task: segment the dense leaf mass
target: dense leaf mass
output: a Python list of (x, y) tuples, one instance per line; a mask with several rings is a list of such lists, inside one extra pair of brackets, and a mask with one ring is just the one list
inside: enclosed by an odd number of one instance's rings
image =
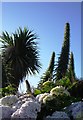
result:
[(10, 68), (14, 69), (13, 70), (12, 72), (11, 70), (11, 74), (15, 77), (13, 78), (15, 79), (11, 80), (11, 84), (13, 82), (14, 84), (18, 86), (19, 85), (19, 81), (23, 79), (26, 75), (27, 74), (36, 74), (34, 73), (39, 72), (39, 67), (40, 69), (41, 65), (39, 61), (39, 53), (37, 43), (35, 40), (38, 39), (37, 35), (32, 32), (34, 31), (31, 31), (26, 28), (23, 29), (23, 31), (20, 27), (14, 34), (10, 35), (9, 34), (8, 32), (3, 32), (1, 37), (1, 41), (3, 44), (2, 48), (3, 50), (3, 59), (6, 65), (9, 64), (10, 64)]

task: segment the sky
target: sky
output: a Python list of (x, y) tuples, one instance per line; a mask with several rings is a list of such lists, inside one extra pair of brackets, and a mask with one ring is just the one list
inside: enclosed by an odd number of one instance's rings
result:
[(29, 76), (28, 79), (31, 85), (36, 87), (39, 81), (41, 76), (46, 70), (49, 64), (52, 52), (54, 51), (56, 55), (55, 60), (56, 61), (57, 61), (58, 55), (61, 51), (62, 44), (64, 39), (64, 31), (65, 25), (68, 21), (70, 24), (70, 51), (72, 51), (74, 55), (75, 65), (75, 72), (77, 77), (80, 78), (81, 76), (81, 3), (79, 2), (38, 2), (16, 2), (3, 2), (2, 5), (2, 29), (0, 27), (0, 34), (1, 32), (2, 31), (8, 31), (10, 34), (15, 32), (15, 30), (19, 27), (23, 27), (21, 28), (27, 27), (31, 30), (35, 30), (33, 32), (37, 34), (38, 35), (40, 39), (38, 39), (38, 45), (40, 52), (40, 61), (42, 65), (42, 69), (40, 69), (40, 73), (34, 76)]

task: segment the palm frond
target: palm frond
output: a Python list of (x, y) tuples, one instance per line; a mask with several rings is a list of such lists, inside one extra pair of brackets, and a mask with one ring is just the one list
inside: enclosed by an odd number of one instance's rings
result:
[(3, 44), (2, 48), (4, 49), (4, 58), (6, 62), (6, 64), (9, 64), (11, 61), (11, 67), (13, 70), (13, 72), (11, 73), (15, 78), (14, 82), (16, 83), (17, 82), (18, 84), (19, 80), (22, 80), (26, 75), (27, 74), (36, 74), (38, 72), (39, 74), (39, 68), (40, 70), (41, 66), (39, 59), (39, 54), (38, 45), (37, 41), (36, 41), (38, 37), (37, 36), (36, 34), (29, 30), (30, 29), (25, 28), (22, 30), (19, 26), (19, 30), (18, 28), (16, 32), (11, 35), (10, 36), (8, 32), (3, 32), (0, 42), (1, 41)]

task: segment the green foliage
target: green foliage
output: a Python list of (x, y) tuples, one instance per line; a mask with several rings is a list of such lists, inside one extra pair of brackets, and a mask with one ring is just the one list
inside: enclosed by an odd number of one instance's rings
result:
[(47, 96), (43, 99), (47, 99), (45, 100), (45, 104), (44, 102), (41, 107), (41, 111), (38, 116), (38, 120), (44, 120), (41, 118), (43, 118), (48, 115), (51, 115), (53, 112), (58, 111), (63, 111), (63, 108), (68, 106), (71, 105), (72, 102), (76, 102), (81, 100), (79, 99), (74, 97), (68, 96), (64, 94), (62, 95), (54, 96), (56, 95), (52, 96)]
[(53, 111), (52, 112), (57, 110), (57, 111), (62, 109), (70, 104), (71, 104), (70, 97), (71, 96), (68, 96), (64, 94), (64, 95), (53, 96), (50, 101), (50, 99), (47, 99), (45, 105), (46, 103), (46, 106), (47, 110)]
[(69, 57), (70, 43), (70, 27), (69, 23), (66, 23), (64, 37), (64, 39), (61, 52), (60, 57), (58, 59), (58, 64), (55, 71), (56, 71), (56, 80), (58, 80), (62, 79), (62, 76), (63, 78), (66, 74), (68, 66)]
[(13, 85), (8, 85), (8, 86), (4, 88), (0, 88), (0, 97), (3, 97), (8, 95), (15, 94), (16, 93), (16, 89), (11, 86)]
[(47, 79), (52, 80), (50, 78), (51, 76), (50, 71), (46, 71), (46, 73), (44, 73), (42, 77), (41, 78), (41, 79), (38, 84), (38, 89), (41, 89), (43, 83), (47, 81), (49, 80)]
[(27, 74), (36, 74), (38, 72), (41, 67), (41, 65), (39, 61), (39, 53), (37, 44), (39, 44), (34, 40), (38, 39), (37, 35), (32, 32), (34, 31), (31, 31), (26, 28), (23, 29), (23, 31), (20, 27), (19, 30), (18, 28), (16, 32), (11, 35), (10, 36), (8, 32), (3, 32), (1, 38), (0, 36), (0, 41), (2, 44), (2, 53), (3, 59), (8, 66), (10, 65), (11, 70), (9, 72), (13, 77), (14, 78), (8, 80), (10, 81), (12, 85), (13, 83), (18, 89), (19, 81), (22, 80), (26, 75)]
[(37, 95), (43, 93), (49, 93), (51, 89), (55, 87), (55, 83), (52, 81), (47, 81), (43, 83), (42, 82), (41, 89), (38, 88), (34, 90), (34, 95)]
[(37, 89), (35, 89), (34, 92), (34, 96), (36, 96), (40, 94), (41, 94), (41, 90)]
[(41, 78), (40, 82), (39, 80), (38, 88), (42, 89), (41, 88), (42, 84), (47, 81), (50, 80), (52, 81), (54, 76), (53, 75), (55, 63), (55, 52), (53, 52), (51, 58), (50, 63), (48, 68)]
[(71, 98), (69, 93), (65, 88), (61, 86), (57, 86), (57, 87), (52, 88), (49, 95), (48, 93), (43, 99), (44, 108), (42, 109), (42, 113), (44, 109), (46, 112), (45, 111), (44, 115), (48, 115), (57, 110), (60, 110), (64, 107), (70, 104), (71, 102), (70, 98)]
[[(43, 98), (43, 102), (41, 107), (41, 111), (38, 115), (38, 116), (37, 120), (41, 120), (39, 119), (43, 120), (45, 116), (46, 117), (47, 115), (51, 115), (53, 112), (58, 111), (64, 111), (64, 109), (63, 108), (68, 106), (72, 104), (73, 102), (77, 102), (81, 100), (81, 98), (78, 98), (71, 96), (70, 95), (65, 88), (61, 86), (56, 86), (58, 87), (54, 87), (50, 92), (51, 93), (47, 95)], [(57, 94), (54, 94), (55, 93)]]
[(82, 100), (83, 96), (83, 80), (75, 82), (68, 88), (68, 92), (69, 91), (71, 96), (79, 98), (81, 98)]
[(56, 81), (55, 85), (58, 86), (64, 86), (62, 87), (68, 88), (71, 84), (70, 79), (67, 77), (65, 77), (63, 78), (58, 81)]
[(51, 89), (55, 87), (55, 85), (53, 81), (48, 81), (44, 82), (41, 88), (41, 92), (43, 93), (48, 92), (46, 93), (50, 92)]

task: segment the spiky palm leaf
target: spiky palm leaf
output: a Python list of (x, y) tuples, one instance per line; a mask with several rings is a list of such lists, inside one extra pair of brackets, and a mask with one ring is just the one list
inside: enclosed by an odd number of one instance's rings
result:
[(15, 33), (10, 36), (8, 33), (9, 32), (3, 32), (2, 36), (1, 37), (1, 41), (3, 44), (2, 48), (3, 50), (3, 59), (4, 59), (6, 64), (9, 64), (11, 61), (11, 67), (13, 70), (12, 74), (15, 78), (15, 79), (11, 81), (18, 86), (19, 82), (19, 80), (22, 80), (25, 75), (26, 77), (26, 74), (36, 74), (36, 72), (39, 72), (39, 67), (40, 69), (41, 65), (39, 61), (39, 56), (37, 42), (35, 40), (37, 39), (37, 35), (32, 32), (34, 31), (31, 31), (26, 28), (25, 27), (23, 31), (20, 27)]

